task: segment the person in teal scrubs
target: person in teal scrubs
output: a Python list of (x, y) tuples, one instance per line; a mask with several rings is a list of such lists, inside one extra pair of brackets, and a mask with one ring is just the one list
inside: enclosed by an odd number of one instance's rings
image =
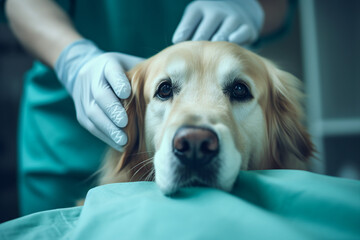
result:
[[(6, 0), (5, 7), (7, 18), (13, 31), (24, 47), (38, 59), (25, 77), (19, 125), (19, 184), (20, 214), (24, 215), (38, 211), (63, 207), (74, 206), (77, 199), (83, 198), (94, 182), (93, 176), (99, 167), (105, 149), (110, 146), (120, 151), (127, 140), (127, 136), (122, 130), (131, 119), (127, 119), (126, 113), (117, 98), (127, 98), (131, 92), (131, 87), (124, 73), (142, 60), (155, 54), (171, 44), (189, 40), (228, 41), (243, 45), (252, 43), (262, 36), (274, 31), (281, 26), (286, 14), (287, 0), (260, 1), (252, 0), (171, 1), (167, 0), (135, 0), (127, 1), (105, 0), (57, 0)], [(275, 9), (270, 4), (275, 4), (279, 7)]]

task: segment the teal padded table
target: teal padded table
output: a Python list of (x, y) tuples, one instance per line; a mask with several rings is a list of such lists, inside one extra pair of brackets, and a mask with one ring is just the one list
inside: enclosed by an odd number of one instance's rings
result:
[(88, 192), (84, 206), (40, 212), (7, 222), (0, 225), (0, 239), (88, 239), (244, 239), (360, 239), (360, 181), (337, 178), (296, 170), (264, 170), (262, 171), (244, 171), (239, 174), (233, 191), (229, 193), (215, 189), (195, 187), (181, 189), (179, 193), (171, 197), (164, 196), (153, 182), (119, 183), (106, 185), (94, 188)]

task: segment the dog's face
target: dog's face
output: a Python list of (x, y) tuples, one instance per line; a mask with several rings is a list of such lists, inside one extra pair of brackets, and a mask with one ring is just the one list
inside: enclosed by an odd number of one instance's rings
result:
[[(127, 170), (136, 174), (144, 172), (138, 179), (143, 180), (146, 175), (155, 173), (155, 181), (165, 194), (171, 194), (177, 191), (180, 187), (192, 185), (204, 185), (230, 191), (240, 170), (254, 169), (302, 167), (298, 164), (307, 160), (313, 150), (308, 135), (300, 123), (301, 109), (299, 103), (300, 93), (297, 86), (298, 81), (289, 74), (277, 69), (268, 61), (236, 45), (224, 42), (185, 42), (168, 48), (136, 67), (129, 74), (133, 87), (133, 95), (126, 107), (131, 121), (127, 129), (129, 141), (121, 160), (121, 168), (128, 165)], [(145, 172), (140, 169), (150, 161), (152, 162)], [(148, 152), (141, 159), (136, 153)]]

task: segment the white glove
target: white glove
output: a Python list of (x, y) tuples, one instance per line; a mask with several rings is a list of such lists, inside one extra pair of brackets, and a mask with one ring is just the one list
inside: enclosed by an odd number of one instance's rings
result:
[(83, 127), (115, 149), (122, 151), (121, 147), (127, 143), (127, 137), (125, 133), (122, 129), (127, 125), (128, 121), (126, 112), (118, 98), (125, 99), (129, 97), (131, 93), (131, 86), (125, 74), (125, 72), (144, 59), (124, 54), (116, 53), (105, 53), (97, 48), (95, 44), (88, 40), (82, 39), (71, 44), (62, 51), (55, 65), (55, 71), (58, 77), (72, 97), (75, 104), (77, 119)]
[(186, 8), (180, 23), (177, 28), (173, 36), (173, 43), (177, 43), (182, 41), (191, 40), (197, 41), (201, 40), (222, 41), (228, 41), (242, 45), (252, 43), (258, 38), (262, 28), (264, 19), (264, 13), (259, 3), (255, 0), (212, 0), (208, 1), (193, 1)]

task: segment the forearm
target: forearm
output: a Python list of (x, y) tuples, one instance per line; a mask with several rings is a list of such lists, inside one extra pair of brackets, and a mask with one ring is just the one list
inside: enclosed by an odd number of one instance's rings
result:
[(83, 37), (76, 31), (67, 15), (56, 3), (51, 0), (7, 0), (5, 8), (7, 17), (11, 28), (14, 33), (23, 46), (37, 58), (39, 59), (49, 66), (53, 67), (62, 50), (69, 44)]
[(270, 34), (276, 31), (281, 28), (286, 20), (286, 17), (289, 6), (288, 0), (259, 0), (259, 2), (264, 10), (265, 16), (264, 26), (263, 27), (260, 35), (263, 36)]

